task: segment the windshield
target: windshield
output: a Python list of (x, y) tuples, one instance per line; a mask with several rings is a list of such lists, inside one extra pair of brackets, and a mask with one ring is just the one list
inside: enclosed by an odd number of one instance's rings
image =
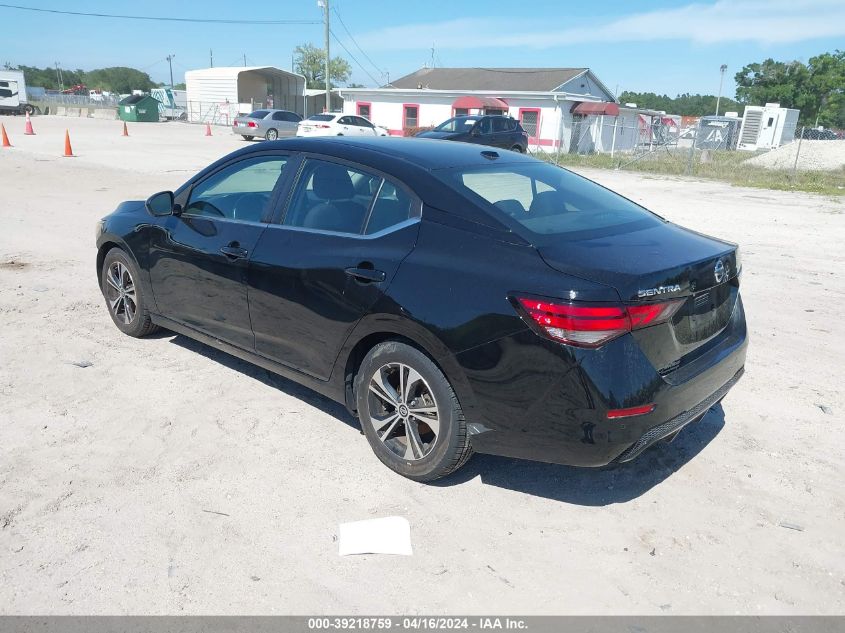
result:
[(330, 114), (314, 114), (306, 120), (313, 121), (332, 121), (336, 115)]
[(260, 110), (252, 112), (247, 116), (250, 118), (258, 119), (262, 119), (264, 118), (269, 114), (269, 110)]
[(468, 132), (473, 126), (478, 119), (478, 117), (463, 116), (461, 117), (455, 117), (444, 122), (434, 128), (434, 131), (447, 132)]
[(586, 179), (564, 169), (540, 161), (528, 163), (516, 163), (476, 167), (454, 168), (442, 171), (438, 174), (461, 192), (478, 201), (495, 215), (506, 216), (518, 222), (535, 236), (568, 236), (574, 240), (642, 229), (658, 224), (662, 219), (638, 205)]

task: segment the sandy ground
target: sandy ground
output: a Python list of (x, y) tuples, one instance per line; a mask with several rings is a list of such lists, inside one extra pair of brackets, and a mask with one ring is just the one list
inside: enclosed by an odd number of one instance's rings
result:
[[(243, 143), (220, 128), (208, 139), (201, 128), (182, 124), (136, 124), (123, 139), (117, 122), (37, 117), (35, 137), (22, 137), (23, 119), (2, 118), (16, 147), (0, 154), (0, 614), (440, 613), (845, 614), (845, 500), (843, 496), (845, 309), (843, 202), (810, 195), (734, 188), (721, 184), (606, 171), (587, 174), (679, 223), (742, 243), (744, 259), (743, 293), (752, 337), (746, 376), (717, 409), (671, 444), (657, 446), (630, 465), (612, 470), (584, 470), (485, 456), (475, 456), (464, 470), (436, 485), (418, 485), (389, 472), (377, 460), (343, 408), (294, 384), (180, 336), (161, 335), (139, 341), (120, 334), (106, 313), (94, 273), (94, 225), (121, 200), (177, 186), (189, 172)], [(340, 521), (402, 515), (410, 521), (414, 556), (338, 557), (335, 539)], [(77, 158), (60, 158), (65, 126), (70, 128)]]
[(796, 154), (798, 158), (797, 170), (816, 171), (833, 171), (845, 169), (845, 140), (801, 140), (800, 145), (798, 139), (792, 142), (744, 161), (748, 164), (771, 169), (783, 169), (790, 170), (796, 166)]

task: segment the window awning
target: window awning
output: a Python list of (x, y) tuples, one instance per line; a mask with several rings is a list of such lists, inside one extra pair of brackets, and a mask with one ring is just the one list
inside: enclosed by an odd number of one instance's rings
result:
[(608, 102), (579, 102), (572, 109), (572, 114), (589, 115), (598, 115), (617, 116), (619, 113), (619, 107), (616, 103)]
[(486, 108), (508, 110), (508, 104), (503, 100), (498, 98), (492, 97), (463, 96), (455, 100), (452, 105), (453, 109), (463, 108), (464, 109), (484, 109)]

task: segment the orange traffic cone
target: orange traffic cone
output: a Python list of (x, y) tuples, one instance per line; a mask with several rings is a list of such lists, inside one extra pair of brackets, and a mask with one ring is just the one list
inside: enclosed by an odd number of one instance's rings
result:
[(25, 130), (24, 135), (35, 135), (32, 125), (30, 117), (29, 111), (26, 111), (26, 115)]
[(205, 136), (212, 136), (211, 128), (209, 123), (207, 123), (206, 126)]
[(64, 157), (73, 157), (74, 155), (73, 153), (68, 130), (66, 130)]
[(127, 137), (129, 136), (126, 122), (124, 120), (123, 127), (123, 131), (122, 136)]
[(0, 132), (2, 135), (2, 147), (12, 147), (5, 129), (4, 125), (0, 124)]

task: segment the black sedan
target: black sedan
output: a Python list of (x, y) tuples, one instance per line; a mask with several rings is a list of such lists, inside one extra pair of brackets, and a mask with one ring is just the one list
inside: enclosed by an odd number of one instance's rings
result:
[(522, 153), (526, 153), (528, 146), (528, 135), (518, 122), (514, 119), (503, 115), (466, 115), (452, 118), (442, 123), (433, 129), (418, 133), (416, 137), (465, 142), (497, 147)]
[(356, 415), (377, 457), (396, 472), (419, 481), (433, 480), (460, 468), (474, 451), (581, 466), (625, 462), (704, 415), (741, 378), (746, 356), (746, 325), (739, 289), (741, 265), (736, 245), (676, 226), (626, 199), (571, 172), (525, 156), (473, 145), (409, 139), (351, 139), (319, 138), (270, 142), (236, 151), (201, 171), (175, 192), (161, 192), (144, 201), (125, 202), (102, 221), (98, 231), (96, 269), (111, 318), (121, 331), (139, 338), (163, 326), (292, 379), (346, 405)]

